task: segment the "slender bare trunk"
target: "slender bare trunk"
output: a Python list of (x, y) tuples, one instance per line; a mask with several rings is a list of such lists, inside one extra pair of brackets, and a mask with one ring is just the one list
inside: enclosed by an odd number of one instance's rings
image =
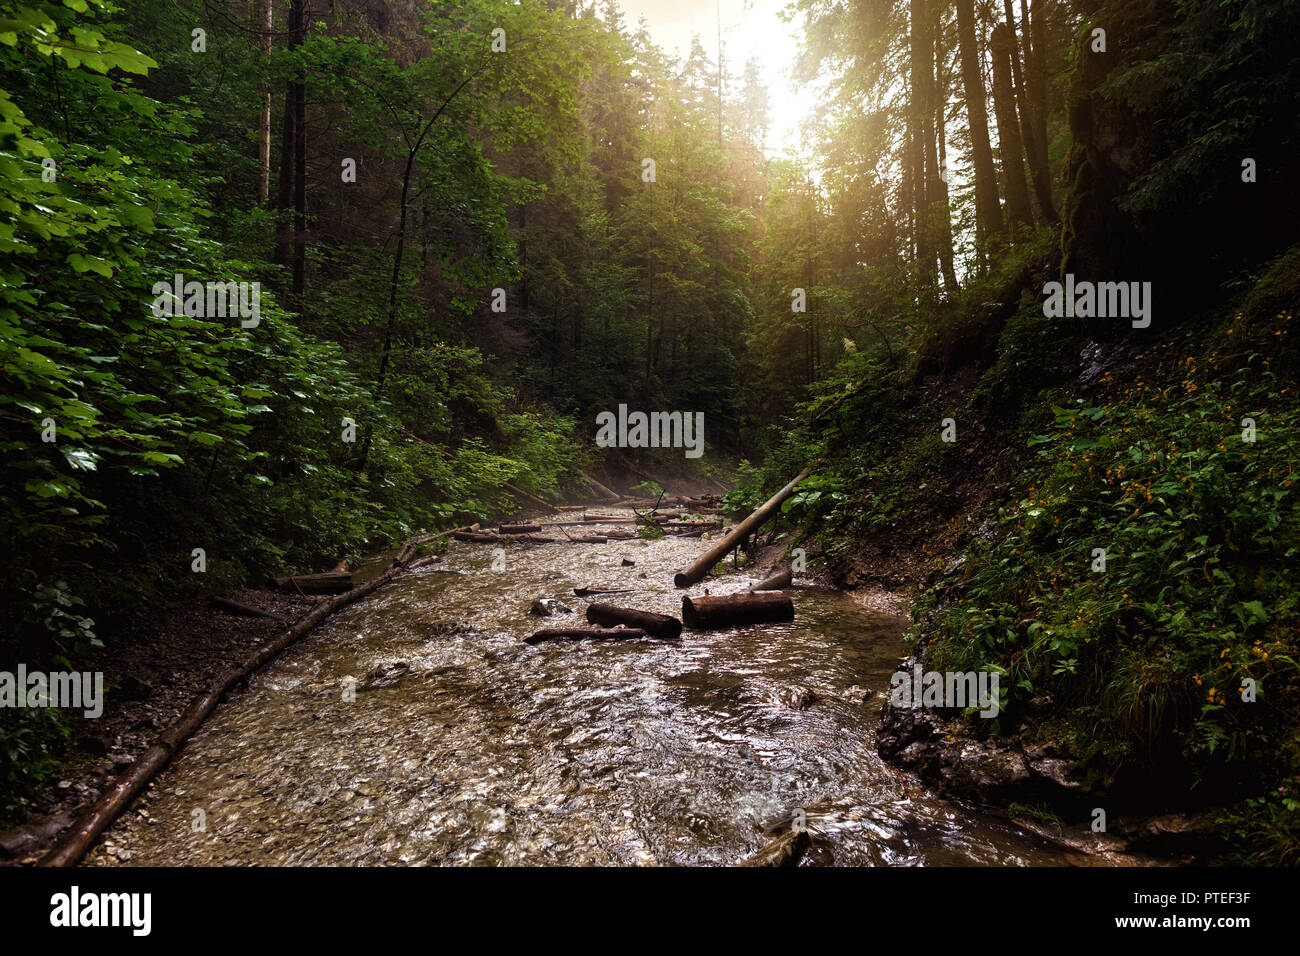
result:
[[(271, 120), (272, 108), (270, 88), (264, 83), (259, 83), (258, 94), (261, 107), (259, 126), (259, 173), (258, 194), (259, 204), (265, 207), (269, 200), (271, 152)], [(260, 39), (260, 51), (264, 63), (270, 58), (272, 51), (272, 36), (274, 25), (274, 17), (272, 0), (258, 0), (259, 5), (258, 16), (261, 34)]]
[[(985, 88), (976, 36), (973, 0), (956, 0), (959, 50), (972, 150), (972, 161), (974, 165), (977, 232), (981, 245), (994, 236), (1005, 236), (1006, 228), (999, 201), (996, 172), (990, 142)], [(984, 251), (981, 247), (979, 257), (983, 263)]]
[(1032, 224), (1032, 219), (1028, 189), (1022, 157), (1023, 149), (1019, 131), (1011, 69), (1011, 61), (1014, 56), (1014, 42), (1004, 23), (997, 23), (993, 29), (990, 41), (993, 64), (993, 97), (999, 135), (999, 143), (1007, 196), (1008, 213), (1013, 224)]

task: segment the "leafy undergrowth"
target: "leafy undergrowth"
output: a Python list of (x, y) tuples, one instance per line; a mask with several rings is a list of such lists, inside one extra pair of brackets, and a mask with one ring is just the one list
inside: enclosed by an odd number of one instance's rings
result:
[[(1151, 342), (1136, 338), (1102, 347), (1107, 359), (1081, 376), (1078, 343), (1045, 333), (1040, 309), (1027, 301), (1001, 332), (997, 358), (958, 396), (950, 389), (909, 393), (906, 378), (857, 356), (807, 409), (835, 407), (829, 416), (788, 438), (773, 459), (785, 470), (802, 455), (822, 458), (817, 473), (786, 509), (804, 525), (841, 581), (857, 554), (907, 551), (929, 585), (916, 598), (909, 640), (935, 670), (990, 670), (1000, 674), (1001, 712), (994, 720), (969, 720), (972, 734), (1054, 742), (1079, 762), (1088, 792), (1147, 812), (1199, 808), (1232, 859), (1258, 863), (1300, 862), (1300, 599), (1294, 591), (1300, 535), (1300, 461), (1291, 312), (1300, 288), (1295, 251), (1274, 265), (1231, 319)], [(957, 441), (941, 441), (941, 415), (955, 419)], [(756, 497), (753, 485), (734, 497)]]

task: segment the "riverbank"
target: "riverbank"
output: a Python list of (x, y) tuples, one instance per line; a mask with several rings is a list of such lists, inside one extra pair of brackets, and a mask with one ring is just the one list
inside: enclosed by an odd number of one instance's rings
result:
[[(940, 796), (967, 806), (973, 812), (996, 813), (1074, 855), (1071, 865), (1161, 866), (1194, 864), (1199, 846), (1196, 816), (1183, 813), (1137, 815), (1112, 821), (1105, 833), (1094, 831), (1080, 784), (1070, 776), (1072, 766), (1049, 744), (1026, 745), (1016, 737), (1003, 741), (982, 741), (972, 736), (960, 721), (931, 712), (891, 708), (886, 687), (872, 688), (884, 700), (876, 747), (882, 758)], [(915, 599), (927, 582), (943, 577), (945, 567), (957, 574), (963, 562), (961, 539), (951, 529), (972, 522), (973, 510), (915, 548), (901, 547), (898, 540), (866, 542), (859, 555), (835, 568), (819, 560), (796, 584), (838, 590), (866, 609), (907, 620)], [(757, 550), (748, 573), (763, 576), (783, 565), (791, 548), (802, 547), (815, 557), (821, 550), (816, 538), (789, 533)], [(900, 659), (899, 669), (911, 668), (914, 656)], [(981, 489), (972, 500), (984, 502), (988, 489)]]
[(84, 669), (104, 673), (105, 703), (103, 715), (91, 720), (74, 711), (66, 716), (71, 727), (66, 756), (45, 785), (42, 800), (23, 817), (0, 831), (0, 865), (34, 865), (65, 829), (73, 823), (192, 701), (218, 677), (310, 610), (318, 599), (251, 587), (225, 595), (248, 606), (278, 617), (249, 617), (221, 612), (199, 596), (129, 616), (121, 630), (132, 637), (98, 650)]

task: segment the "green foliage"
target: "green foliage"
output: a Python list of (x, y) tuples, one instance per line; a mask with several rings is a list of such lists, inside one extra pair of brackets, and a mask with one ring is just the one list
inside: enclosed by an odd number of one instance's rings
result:
[[(1300, 671), (1295, 644), (1300, 607), (1289, 580), (1299, 552), (1300, 506), (1292, 484), (1300, 462), (1300, 440), (1284, 425), (1299, 411), (1292, 390), (1277, 380), (1268, 356), (1230, 346), (1201, 361), (1189, 354), (1152, 381), (1143, 376), (1115, 386), (1108, 401), (1088, 406), (1082, 399), (1055, 408), (1052, 428), (1029, 439), (1040, 461), (1023, 479), (1021, 500), (998, 511), (1000, 530), (993, 542), (971, 552), (968, 582), (951, 602), (932, 594), (921, 604), (924, 637), (933, 666), (943, 669), (997, 668), (1005, 674), (1009, 692), (1000, 723), (1035, 722), (1025, 707), (1030, 698), (1051, 695), (1059, 720), (1076, 730), (1081, 756), (1092, 759), (1108, 777), (1130, 761), (1142, 765), (1175, 739), (1182, 758), (1203, 780), (1228, 774), (1233, 780), (1263, 781), (1286, 767), (1280, 748), (1292, 735), (1300, 718)], [(1284, 312), (1266, 325), (1275, 336), (1287, 336), (1291, 316)], [(1258, 441), (1243, 441), (1243, 417), (1259, 422)], [(1258, 701), (1242, 701), (1244, 679), (1256, 681)], [(1224, 338), (1230, 344), (1246, 333), (1240, 316)], [(1105, 549), (1105, 569), (1101, 572), (1094, 549)]]
[(1230, 848), (1228, 856), (1235, 863), (1252, 866), (1296, 866), (1300, 861), (1300, 799), (1296, 799), (1298, 778), (1292, 776), (1264, 794), (1246, 798), (1215, 817), (1213, 826)]

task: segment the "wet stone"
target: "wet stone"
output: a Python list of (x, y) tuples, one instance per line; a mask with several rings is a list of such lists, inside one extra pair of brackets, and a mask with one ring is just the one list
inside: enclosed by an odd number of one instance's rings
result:
[(541, 598), (534, 601), (531, 606), (529, 612), (532, 616), (547, 617), (574, 613), (571, 609), (556, 599), (546, 598)]

